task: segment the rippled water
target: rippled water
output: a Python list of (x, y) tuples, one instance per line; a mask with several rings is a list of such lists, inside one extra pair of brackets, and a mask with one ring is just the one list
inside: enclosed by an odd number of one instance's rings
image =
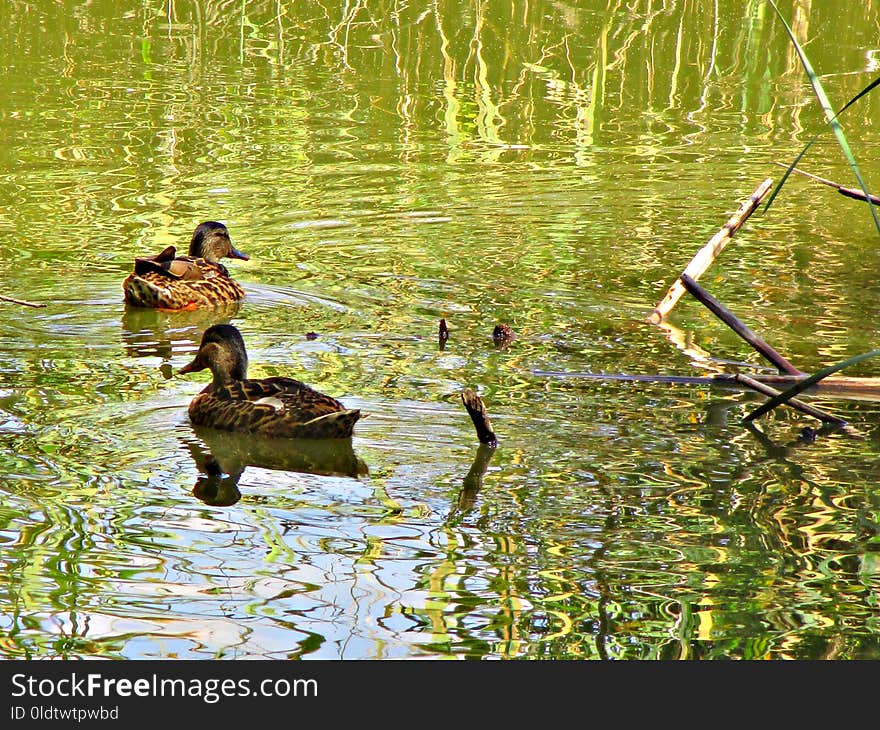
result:
[[(4, 302), (0, 337), (0, 622), (4, 657), (230, 658), (234, 657), (839, 658), (878, 656), (880, 408), (872, 401), (819, 401), (851, 422), (853, 431), (825, 433), (807, 416), (780, 410), (747, 429), (740, 420), (760, 400), (745, 393), (693, 386), (591, 380), (570, 373), (698, 373), (686, 351), (757, 364), (757, 355), (691, 300), (679, 304), (666, 331), (643, 319), (690, 257), (753, 189), (821, 129), (821, 116), (779, 26), (760, 4), (689, 2), (653, 9), (589, 2), (286, 7), (268, 2), (186, 4), (171, 2), (64, 4), (10, 0), (0, 16), (0, 293), (47, 304), (38, 310)], [(818, 185), (793, 179), (769, 212), (750, 221), (702, 282), (798, 365), (809, 371), (878, 345), (870, 315), (878, 298), (876, 232), (867, 211)], [(238, 326), (247, 342), (253, 376), (290, 374), (366, 412), (349, 449), (293, 443), (283, 448), (192, 430), (185, 409), (206, 378), (173, 374), (192, 357), (203, 330), (221, 320)], [(248, 298), (227, 310), (176, 313), (125, 309), (120, 286), (135, 256), (186, 243), (197, 222), (222, 219), (250, 261), (229, 263)], [(804, 6), (796, 24), (836, 101), (850, 98), (872, 78), (877, 8), (869, 1), (833, 11)], [(867, 97), (846, 126), (869, 183), (876, 180), (876, 97)], [(458, 395), (467, 385), (482, 393), (500, 440), (497, 451), (480, 448)], [(831, 138), (811, 152), (807, 169), (852, 185)], [(490, 334), (501, 321), (512, 325), (517, 339), (499, 348)], [(225, 476), (209, 476), (204, 460), (217, 456)], [(451, 337), (441, 349), (436, 331), (443, 317)], [(877, 374), (878, 364), (868, 360), (857, 374)]]

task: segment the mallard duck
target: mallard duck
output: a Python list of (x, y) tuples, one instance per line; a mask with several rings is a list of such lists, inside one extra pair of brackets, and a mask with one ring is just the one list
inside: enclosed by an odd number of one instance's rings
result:
[(199, 224), (191, 239), (188, 256), (177, 256), (175, 247), (171, 245), (155, 256), (135, 259), (135, 269), (123, 282), (126, 303), (135, 306), (176, 310), (206, 307), (238, 301), (244, 297), (245, 293), (241, 286), (230, 277), (228, 271), (219, 261), (224, 256), (245, 260), (250, 257), (233, 247), (226, 226), (213, 220)]
[(247, 379), (248, 360), (243, 339), (238, 329), (230, 324), (213, 325), (205, 331), (194, 360), (177, 371), (182, 374), (211, 369), (213, 381), (193, 399), (188, 410), (193, 425), (246, 433), (269, 438), (350, 438), (355, 424), (361, 416), (360, 410), (346, 408), (337, 400), (313, 389), (298, 380), (285, 377)]

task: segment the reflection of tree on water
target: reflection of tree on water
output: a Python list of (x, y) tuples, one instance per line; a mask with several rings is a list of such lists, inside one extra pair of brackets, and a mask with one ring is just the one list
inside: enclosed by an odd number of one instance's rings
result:
[(280, 471), (287, 471), (328, 476), (342, 476), (356, 478), (369, 474), (367, 466), (354, 452), (351, 439), (266, 439), (245, 434), (219, 431), (215, 429), (192, 427), (195, 437), (182, 439), (192, 455), (201, 474), (194, 485), (193, 494), (202, 501), (213, 506), (227, 506), (235, 503), (242, 497), (238, 485), (242, 475), (248, 466)]
[(134, 357), (159, 356), (166, 362), (184, 350), (188, 352), (199, 342), (202, 332), (212, 324), (229, 323), (238, 312), (241, 306), (240, 301), (207, 309), (188, 311), (176, 311), (126, 306), (122, 319), (122, 339), (127, 355)]

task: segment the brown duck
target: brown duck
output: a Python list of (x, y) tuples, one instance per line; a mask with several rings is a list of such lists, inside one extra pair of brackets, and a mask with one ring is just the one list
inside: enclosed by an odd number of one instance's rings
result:
[(237, 431), (269, 438), (350, 438), (355, 424), (362, 415), (358, 409), (347, 409), (337, 400), (313, 389), (301, 382), (288, 377), (247, 378), (248, 359), (243, 339), (237, 328), (229, 324), (213, 325), (204, 333), (195, 360), (178, 370), (182, 374), (211, 369), (213, 381), (192, 400), (188, 411), (192, 424), (230, 431)]
[(228, 271), (219, 261), (224, 256), (245, 260), (249, 257), (233, 247), (226, 226), (213, 220), (201, 223), (194, 231), (187, 256), (176, 256), (176, 247), (170, 246), (154, 257), (136, 258), (134, 271), (123, 282), (126, 303), (135, 306), (176, 310), (209, 307), (238, 301), (244, 297), (245, 293), (241, 286), (230, 277)]

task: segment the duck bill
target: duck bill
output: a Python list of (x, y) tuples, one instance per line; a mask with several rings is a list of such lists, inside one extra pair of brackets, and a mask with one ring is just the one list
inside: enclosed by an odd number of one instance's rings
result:
[(249, 260), (249, 256), (246, 254), (238, 250), (231, 246), (231, 252), (227, 255), (231, 258), (239, 259), (244, 260)]
[(194, 360), (186, 365), (182, 367), (178, 370), (178, 374), (181, 375), (199, 371), (203, 370), (204, 366), (198, 361), (198, 357)]

